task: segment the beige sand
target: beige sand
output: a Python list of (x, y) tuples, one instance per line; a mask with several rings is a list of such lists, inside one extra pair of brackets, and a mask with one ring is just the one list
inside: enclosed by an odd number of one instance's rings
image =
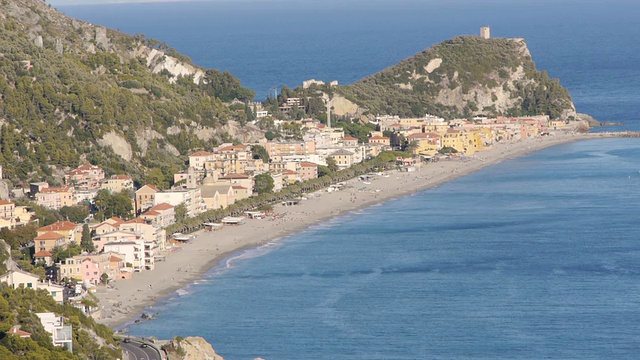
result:
[(225, 257), (244, 248), (255, 247), (270, 241), (299, 231), (311, 225), (342, 213), (435, 186), (509, 158), (514, 158), (553, 145), (579, 140), (609, 136), (602, 134), (567, 134), (495, 145), (491, 150), (475, 154), (468, 161), (452, 160), (426, 164), (418, 171), (409, 173), (392, 171), (372, 179), (368, 185), (356, 179), (348, 182), (349, 188), (334, 192), (321, 191), (311, 195), (298, 205), (286, 207), (279, 205), (273, 208), (278, 216), (265, 219), (248, 219), (243, 225), (226, 227), (219, 231), (195, 233), (196, 238), (192, 243), (181, 246), (166, 256), (166, 262), (157, 262), (155, 270), (136, 273), (131, 280), (118, 280), (112, 289), (98, 288), (96, 294), (101, 300), (100, 322), (113, 327), (120, 327), (138, 318), (145, 308), (173, 292), (195, 281)]

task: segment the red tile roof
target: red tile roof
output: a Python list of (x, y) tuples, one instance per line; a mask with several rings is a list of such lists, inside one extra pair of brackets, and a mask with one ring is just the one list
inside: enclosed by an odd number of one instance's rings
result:
[(348, 136), (346, 137), (344, 137), (340, 140), (345, 141), (351, 141), (355, 140), (357, 141), (358, 139), (354, 137)]
[(149, 210), (160, 211), (167, 210), (173, 208), (174, 208), (174, 206), (167, 203), (162, 203), (160, 204), (154, 205), (154, 206), (149, 209)]
[(39, 236), (38, 236), (34, 239), (35, 241), (46, 240), (56, 240), (62, 238), (64, 238), (64, 236), (58, 233), (49, 231)]
[(317, 167), (318, 165), (314, 163), (308, 162), (300, 162), (300, 166), (303, 167)]
[(42, 250), (34, 254), (34, 257), (37, 258), (47, 257), (51, 257), (52, 255), (51, 253), (45, 250)]
[(214, 154), (204, 151), (198, 151), (189, 155), (189, 157), (209, 156), (213, 155)]
[(70, 231), (75, 229), (78, 225), (78, 224), (72, 222), (66, 221), (59, 221), (55, 223), (47, 226), (42, 227), (38, 229), (38, 232), (47, 231)]

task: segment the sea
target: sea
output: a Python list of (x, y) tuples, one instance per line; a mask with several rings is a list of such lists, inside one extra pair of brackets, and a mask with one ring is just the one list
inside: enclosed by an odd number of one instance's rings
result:
[[(127, 325), (130, 334), (155, 337), (202, 336), (226, 359), (550, 359), (637, 359), (640, 353), (640, 142), (636, 138), (588, 140), (557, 146), (491, 166), (438, 187), (340, 216), (260, 247), (233, 254), (199, 280), (164, 299), (148, 311), (158, 315), (154, 320)], [(578, 111), (621, 125), (593, 131), (640, 131), (640, 2), (616, 0), (478, 0), (369, 0), (254, 0), (98, 5), (56, 6), (68, 15), (133, 34), (138, 33), (161, 40), (190, 57), (196, 65), (231, 72), (262, 99), (285, 86), (292, 88), (311, 78), (350, 84), (451, 37), (478, 33), (481, 26), (490, 26), (493, 37), (524, 37), (538, 67), (570, 90)]]

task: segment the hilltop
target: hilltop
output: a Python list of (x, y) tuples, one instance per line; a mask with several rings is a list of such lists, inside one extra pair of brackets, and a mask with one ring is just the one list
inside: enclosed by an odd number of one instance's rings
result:
[(160, 168), (166, 176), (182, 169), (187, 153), (196, 148), (204, 148), (236, 138), (247, 141), (262, 137), (262, 133), (254, 127), (244, 126), (253, 116), (246, 103), (254, 98), (254, 92), (242, 87), (237, 79), (230, 74), (201, 68), (192, 64), (189, 58), (176, 52), (165, 43), (137, 34), (133, 36), (67, 17), (40, 0), (0, 0), (0, 163), (5, 168), (5, 177), (15, 182), (36, 179), (45, 179), (55, 183), (54, 177), (64, 169), (86, 162), (102, 165), (108, 173), (128, 173), (140, 182), (148, 168)]
[(339, 95), (336, 102), (342, 105), (335, 111), (339, 114), (346, 113), (398, 115), (402, 117), (422, 117), (426, 112), (447, 118), (468, 117), (481, 113), (492, 116), (548, 115), (552, 118), (575, 118), (575, 108), (568, 92), (556, 79), (550, 79), (546, 72), (537, 70), (524, 39), (491, 38), (487, 39), (476, 36), (460, 36), (433, 46), (380, 72), (349, 85), (337, 87), (333, 90)]

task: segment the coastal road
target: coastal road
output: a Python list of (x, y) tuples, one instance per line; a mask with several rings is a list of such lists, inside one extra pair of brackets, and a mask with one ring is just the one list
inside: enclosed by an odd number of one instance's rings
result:
[[(150, 345), (150, 343), (138, 340), (130, 337), (129, 342), (124, 342), (124, 341), (120, 343), (124, 351), (123, 360), (162, 360), (162, 356), (155, 347)], [(144, 343), (146, 346), (142, 347)]]

